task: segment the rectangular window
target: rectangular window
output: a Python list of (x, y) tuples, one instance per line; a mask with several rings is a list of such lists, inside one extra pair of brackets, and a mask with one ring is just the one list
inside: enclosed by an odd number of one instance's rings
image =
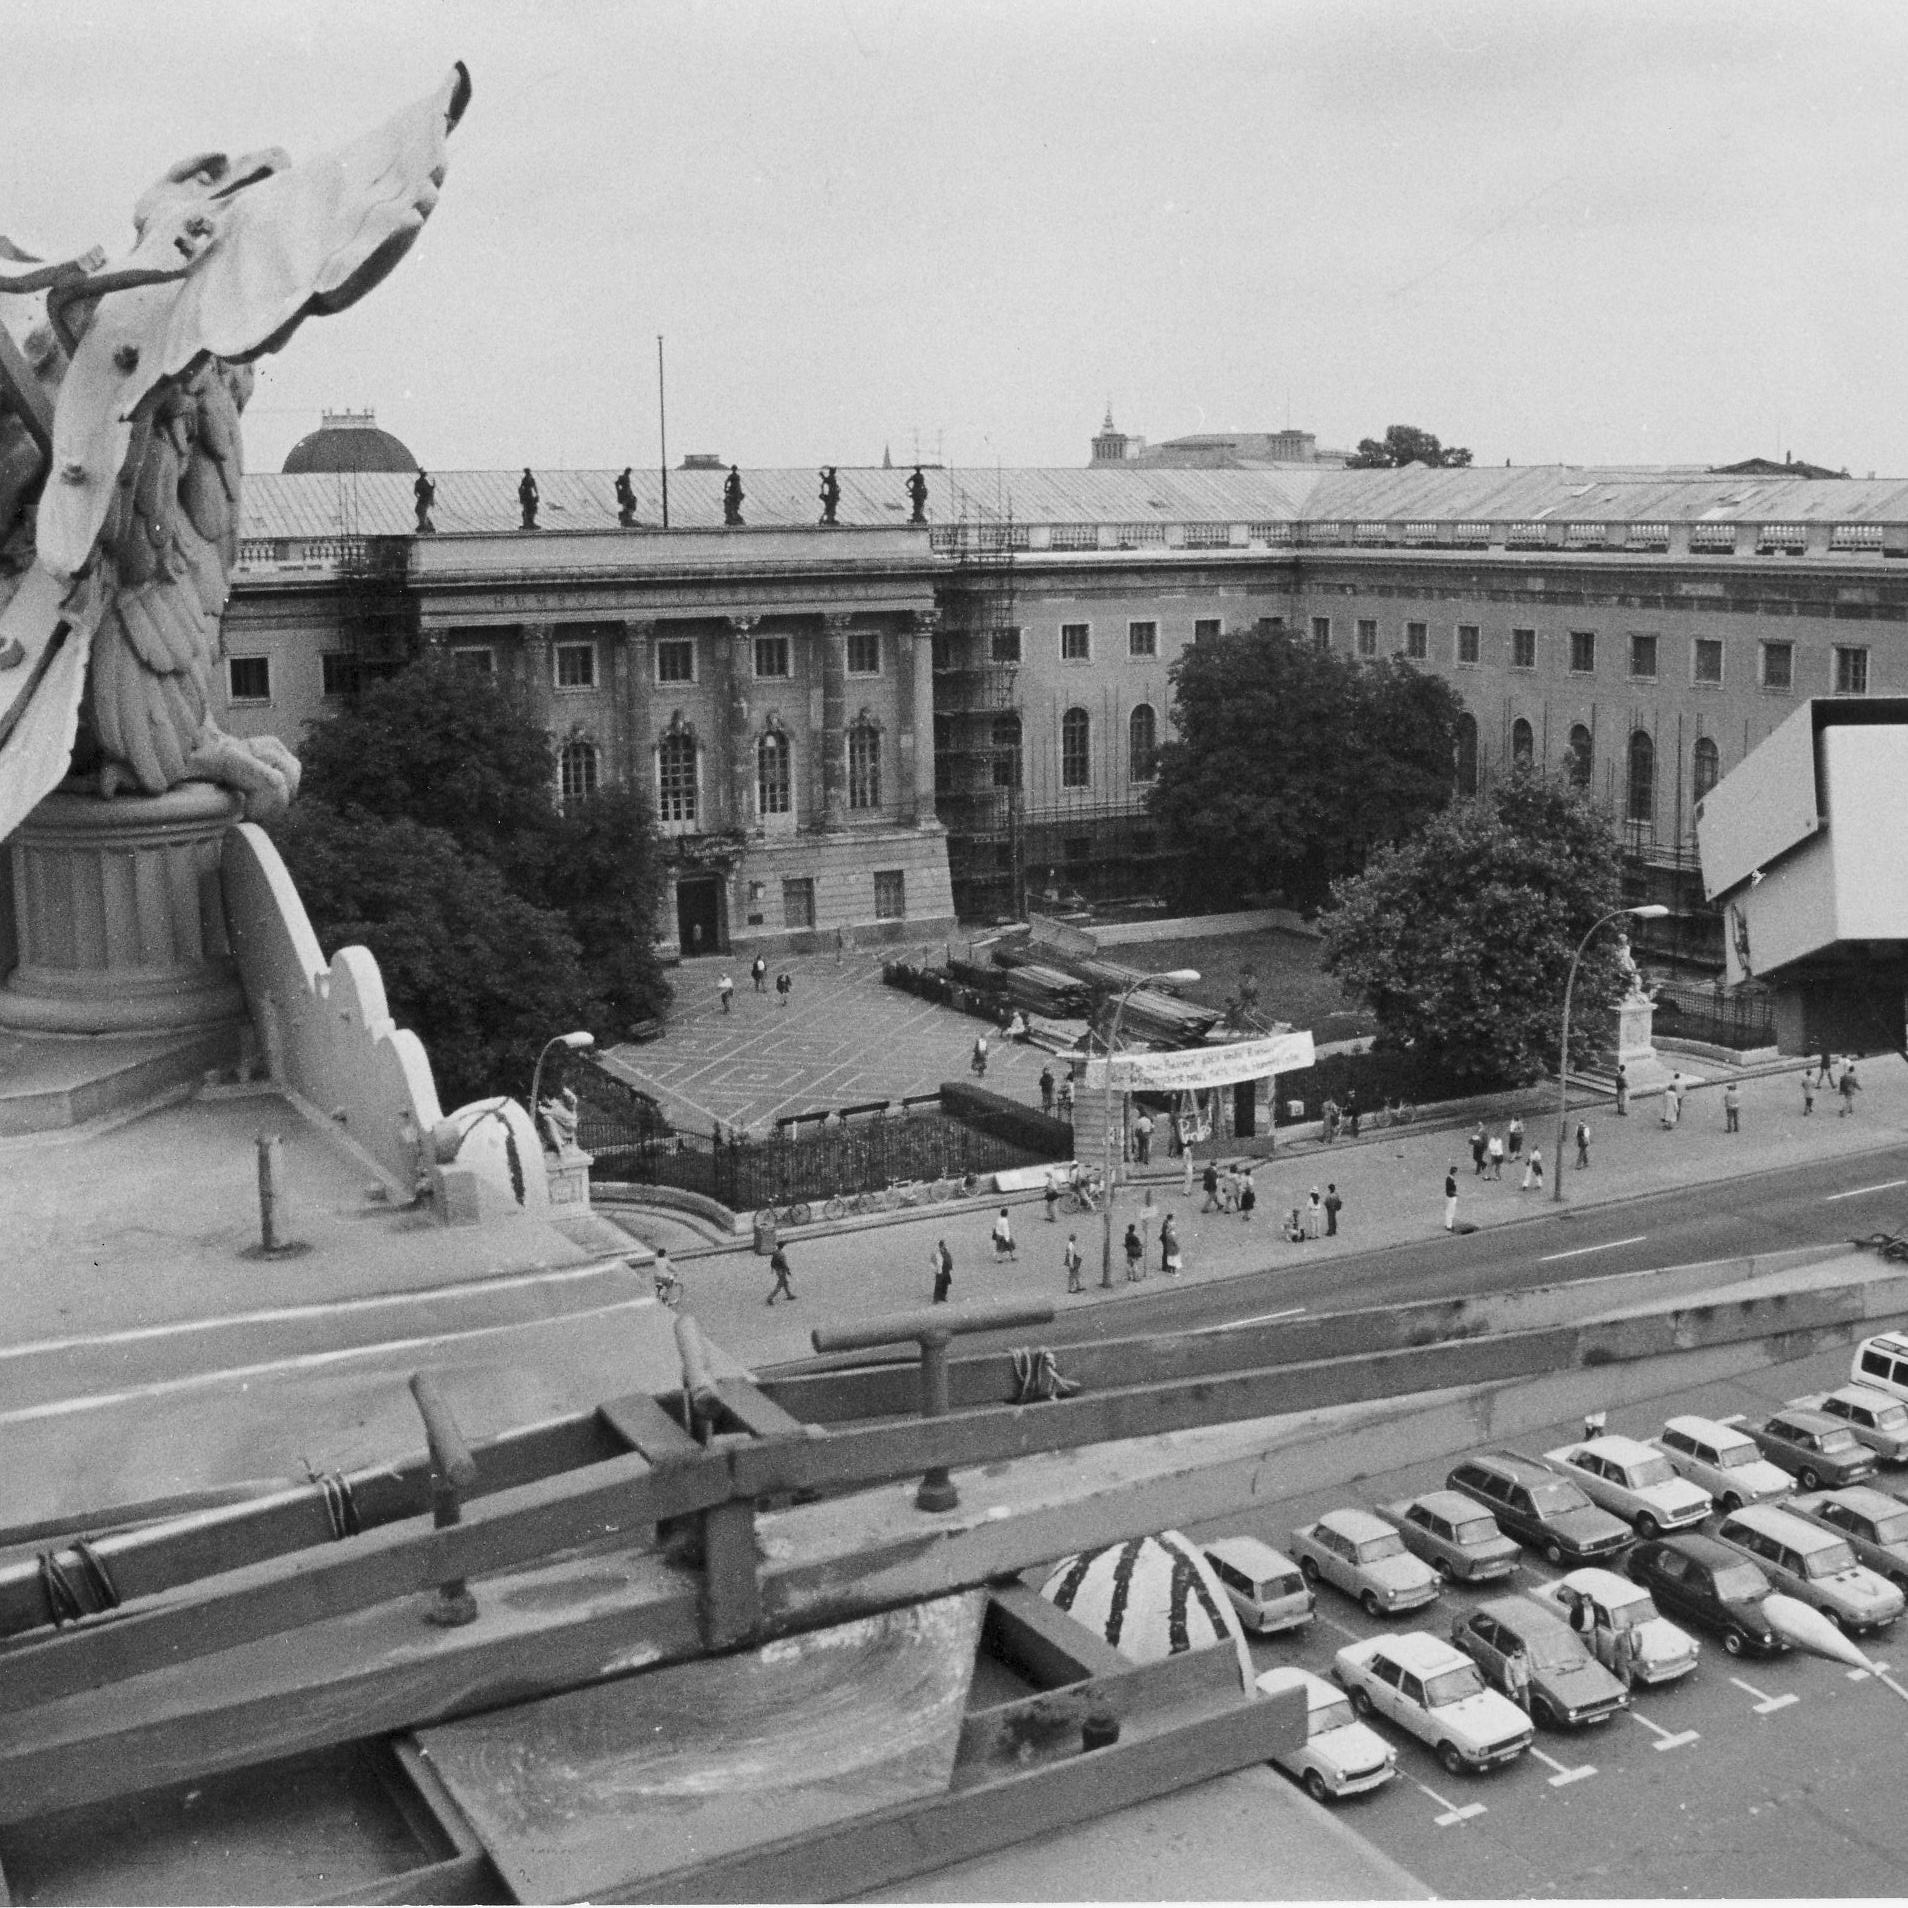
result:
[(1698, 639), (1693, 642), (1692, 661), (1693, 681), (1700, 685), (1720, 685), (1723, 680), (1723, 642), (1719, 639)]
[(587, 642), (557, 644), (555, 648), (556, 686), (560, 689), (585, 690), (594, 688), (596, 683), (595, 658), (595, 644)]
[(695, 679), (695, 645), (693, 639), (667, 639), (658, 641), (655, 646), (656, 680), (660, 683), (693, 683)]
[(805, 929), (814, 927), (815, 915), (814, 879), (809, 877), (796, 878), (784, 878), (782, 884), (784, 927), (788, 929)]
[(1222, 618), (1204, 618), (1194, 620), (1194, 638), (1195, 642), (1218, 638), (1222, 630)]
[(1530, 670), (1536, 668), (1537, 632), (1532, 628), (1514, 628), (1512, 632), (1512, 668)]
[(1374, 658), (1378, 652), (1378, 625), (1376, 619), (1358, 619), (1356, 627), (1356, 638), (1357, 654), (1363, 658)]
[(1332, 641), (1332, 630), (1331, 619), (1327, 616), (1315, 616), (1310, 620), (1314, 645), (1321, 650), (1329, 649)]
[(899, 919), (905, 916), (905, 872), (900, 870), (890, 871), (876, 871), (874, 875), (875, 913), (877, 919)]
[(1573, 674), (1593, 674), (1596, 666), (1596, 640), (1594, 631), (1572, 631), (1570, 637), (1570, 669)]
[(990, 658), (995, 663), (1018, 664), (1021, 659), (1021, 630), (1015, 626), (995, 626), (990, 633)]
[(1428, 655), (1428, 625), (1423, 622), (1407, 622), (1405, 626), (1405, 643), (1404, 654), (1408, 659), (1425, 660)]
[(790, 643), (787, 635), (755, 637), (753, 645), (754, 674), (757, 679), (785, 679), (791, 676)]
[(1157, 655), (1157, 623), (1152, 621), (1134, 621), (1129, 623), (1129, 656), (1136, 658), (1151, 658)]
[(1480, 631), (1478, 626), (1460, 624), (1457, 628), (1457, 661), (1460, 665), (1475, 666), (1480, 660)]
[(495, 649), (487, 646), (463, 646), (452, 648), (453, 665), (458, 671), (484, 676), (495, 675)]
[(1838, 695), (1865, 695), (1868, 690), (1868, 673), (1869, 651), (1866, 647), (1836, 647), (1834, 654), (1834, 693)]
[(229, 699), (234, 702), (265, 702), (271, 699), (270, 658), (265, 656), (235, 656), (228, 659)]
[(1761, 644), (1761, 682), (1764, 689), (1788, 691), (1793, 687), (1793, 644), (1785, 641), (1769, 641)]
[(1061, 723), (1061, 782), (1063, 787), (1085, 787), (1089, 785), (1089, 752), (1090, 720), (1085, 710), (1076, 708), (1067, 711)]
[(881, 800), (879, 743), (879, 731), (865, 723), (858, 723), (848, 734), (849, 806), (855, 810), (871, 810), (879, 808)]
[(326, 698), (344, 697), (355, 693), (359, 682), (357, 658), (348, 652), (328, 652), (321, 655), (322, 695)]
[(1635, 679), (1654, 680), (1657, 675), (1657, 658), (1658, 640), (1655, 635), (1631, 634), (1630, 642), (1629, 675)]
[(1086, 662), (1090, 660), (1090, 624), (1082, 622), (1062, 624), (1060, 630), (1060, 655), (1062, 661), (1075, 662)]
[(878, 675), (880, 671), (880, 632), (875, 630), (851, 630), (847, 634), (846, 668), (849, 675)]

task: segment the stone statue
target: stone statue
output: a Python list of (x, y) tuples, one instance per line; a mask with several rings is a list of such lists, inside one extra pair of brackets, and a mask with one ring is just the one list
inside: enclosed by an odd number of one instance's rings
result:
[(923, 524), (927, 521), (925, 513), (928, 494), (928, 486), (921, 466), (916, 464), (907, 482), (906, 489), (912, 505), (911, 523), (917, 525)]
[(819, 496), (822, 505), (821, 524), (825, 526), (836, 526), (837, 512), (841, 493), (836, 467), (830, 466), (821, 470)]
[(579, 1123), (579, 1105), (577, 1095), (572, 1088), (565, 1087), (559, 1096), (542, 1100), (538, 1109), (551, 1148), (560, 1158), (577, 1148), (576, 1136)]
[(723, 488), (724, 521), (726, 527), (739, 527), (743, 525), (742, 507), (744, 492), (737, 465), (732, 465)]
[(431, 515), (437, 488), (427, 472), (420, 470), (414, 485), (414, 494), (416, 514), (416, 529), (419, 534), (433, 533), (435, 528)]
[(537, 529), (537, 512), (540, 500), (540, 492), (532, 470), (525, 466), (518, 488), (522, 517), (521, 529), (532, 532)]
[(1626, 984), (1624, 999), (1654, 1000), (1654, 993), (1644, 985), (1635, 961), (1627, 935), (1619, 934), (1616, 938), (1616, 952), (1618, 969)]
[(619, 524), (623, 527), (636, 527), (636, 502), (630, 466), (625, 468), (615, 481), (615, 495), (618, 507)]
[(227, 737), (210, 717), (222, 614), (239, 538), (240, 413), (252, 390), (252, 361), (283, 346), (304, 319), (348, 308), (394, 269), (435, 205), (446, 167), (445, 141), (470, 100), (470, 76), (460, 63), (435, 92), (355, 142), (301, 165), (273, 147), (234, 158), (214, 151), (182, 159), (136, 201), (131, 248), (110, 261), (96, 250), (47, 266), (0, 238), (0, 840), (71, 772), (92, 776), (101, 796), (129, 788), (156, 796), (189, 779), (238, 790), (253, 816), (284, 806), (296, 789), (299, 764), (277, 739)]

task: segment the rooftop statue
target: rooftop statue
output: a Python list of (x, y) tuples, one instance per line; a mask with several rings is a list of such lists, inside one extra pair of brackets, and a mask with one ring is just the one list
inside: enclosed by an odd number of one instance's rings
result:
[(110, 260), (97, 251), (45, 265), (0, 237), (0, 840), (71, 771), (92, 777), (102, 796), (130, 788), (154, 796), (186, 780), (208, 780), (241, 793), (252, 816), (282, 807), (297, 789), (298, 762), (277, 739), (226, 736), (210, 714), (221, 618), (239, 541), (240, 414), (252, 390), (252, 361), (282, 348), (305, 318), (345, 310), (385, 277), (408, 250), (435, 204), (446, 167), (446, 140), (471, 98), (470, 76), (460, 62), (435, 92), (356, 141), (300, 165), (275, 147), (240, 156), (202, 152), (177, 162), (135, 202), (131, 248)]

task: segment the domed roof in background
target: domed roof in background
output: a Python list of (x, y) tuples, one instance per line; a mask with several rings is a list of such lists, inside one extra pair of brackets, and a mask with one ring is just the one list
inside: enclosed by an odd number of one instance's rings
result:
[(345, 472), (382, 472), (415, 473), (421, 466), (401, 440), (376, 426), (374, 412), (324, 411), (319, 429), (300, 440), (290, 451), (282, 468), (285, 474)]
[(1252, 1686), (1251, 1662), (1236, 1613), (1202, 1553), (1178, 1531), (1168, 1530), (1060, 1560), (1042, 1585), (1040, 1595), (1098, 1634), (1135, 1663), (1150, 1663), (1190, 1649), (1229, 1648), (1236, 1654), (1243, 1688)]

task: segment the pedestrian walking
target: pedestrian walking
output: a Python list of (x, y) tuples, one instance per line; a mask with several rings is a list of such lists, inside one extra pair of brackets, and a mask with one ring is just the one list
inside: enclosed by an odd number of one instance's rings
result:
[(1055, 1082), (1050, 1066), (1044, 1066), (1038, 1080), (1042, 1113), (1051, 1116), (1053, 1110), (1055, 1091)]
[(1307, 1237), (1313, 1240), (1319, 1239), (1322, 1235), (1323, 1225), (1323, 1216), (1320, 1192), (1315, 1183), (1310, 1189), (1305, 1213)]
[(1168, 1211), (1161, 1223), (1159, 1238), (1162, 1272), (1176, 1278), (1182, 1270), (1181, 1246), (1173, 1215)]
[(1344, 1113), (1349, 1138), (1355, 1140), (1359, 1137), (1360, 1113), (1355, 1090), (1348, 1090)]
[(1729, 1133), (1735, 1133), (1739, 1131), (1740, 1094), (1736, 1083), (1732, 1081), (1726, 1085), (1723, 1096), (1723, 1106), (1725, 1114), (1725, 1130)]
[(1663, 1103), (1660, 1118), (1660, 1123), (1663, 1130), (1673, 1130), (1679, 1122), (1681, 1101), (1677, 1083), (1673, 1080), (1664, 1090)]
[(1525, 1130), (1520, 1117), (1513, 1115), (1507, 1130), (1507, 1152), (1509, 1160), (1514, 1164), (1521, 1157)]
[(1136, 1282), (1144, 1277), (1144, 1248), (1137, 1229), (1133, 1224), (1129, 1224), (1126, 1230), (1123, 1243), (1126, 1262), (1126, 1277), (1129, 1282)]
[(1488, 1156), (1490, 1167), (1490, 1178), (1501, 1179), (1505, 1153), (1505, 1144), (1503, 1135), (1492, 1133), (1488, 1142)]
[(784, 1296), (793, 1303), (797, 1296), (790, 1285), (791, 1268), (783, 1247), (778, 1243), (770, 1256), (769, 1267), (774, 1276), (775, 1284), (765, 1302), (772, 1307), (778, 1296)]
[(977, 1080), (985, 1078), (988, 1056), (987, 1037), (983, 1034), (976, 1037), (970, 1059), (971, 1069)]
[(792, 996), (793, 978), (790, 972), (785, 970), (778, 972), (775, 982), (775, 990), (778, 996), (778, 1005), (785, 1009), (788, 1005)]
[(1588, 1169), (1590, 1162), (1589, 1144), (1590, 1140), (1590, 1129), (1585, 1121), (1580, 1118), (1575, 1130), (1575, 1138), (1577, 1149), (1576, 1165), (1579, 1170)]
[(1342, 1197), (1337, 1193), (1335, 1183), (1329, 1183), (1323, 1204), (1325, 1216), (1325, 1230), (1327, 1238), (1337, 1236), (1338, 1227), (1337, 1223), (1338, 1215), (1343, 1205)]
[(1002, 1206), (993, 1225), (991, 1233), (996, 1262), (1002, 1259), (1017, 1259), (1017, 1249), (1013, 1238), (1008, 1209)]
[(1626, 1068), (1620, 1063), (1616, 1067), (1615, 1086), (1615, 1113), (1621, 1117), (1628, 1117), (1629, 1088)]
[(1044, 1194), (1045, 1217), (1048, 1223), (1057, 1223), (1057, 1207), (1060, 1194), (1058, 1176), (1050, 1172), (1047, 1177)]
[[(1444, 1221), (1444, 1229), (1448, 1232), (1455, 1231), (1458, 1200), (1458, 1190), (1455, 1167), (1451, 1166), (1447, 1170), (1444, 1187), (1445, 1208)], [(1493, 1145), (1497, 1143), (1494, 1136)]]
[(1506, 1656), (1504, 1663), (1504, 1686), (1506, 1695), (1522, 1708), (1529, 1709), (1530, 1672), (1528, 1655), (1523, 1651), (1519, 1650)]
[(1801, 1077), (1801, 1087), (1803, 1099), (1803, 1116), (1807, 1117), (1812, 1115), (1816, 1092), (1816, 1087), (1806, 1067)]
[(1250, 1222), (1256, 1203), (1256, 1194), (1249, 1167), (1241, 1174), (1238, 1195), (1238, 1207), (1244, 1221)]
[(1838, 1088), (1842, 1103), (1837, 1117), (1846, 1117), (1853, 1112), (1853, 1094), (1861, 1089), (1861, 1084), (1856, 1074), (1856, 1061), (1852, 1056), (1844, 1065)]
[(1488, 1144), (1488, 1136), (1483, 1122), (1479, 1120), (1469, 1142), (1474, 1162), (1474, 1176), (1483, 1176), (1485, 1172)]
[(1832, 1055), (1828, 1047), (1824, 1046), (1821, 1054), (1818, 1086), (1825, 1090), (1835, 1085), (1832, 1077)]
[(1200, 1210), (1204, 1212), (1224, 1209), (1219, 1196), (1220, 1188), (1219, 1172), (1216, 1163), (1209, 1160), (1201, 1177), (1205, 1198)]
[(1153, 1122), (1149, 1113), (1142, 1109), (1135, 1123), (1134, 1130), (1138, 1165), (1150, 1165), (1150, 1146), (1153, 1129)]
[(750, 969), (754, 990), (758, 993), (764, 993), (766, 989), (767, 965), (764, 957), (758, 954), (753, 961)]
[(933, 1277), (933, 1291), (932, 1302), (938, 1304), (947, 1302), (952, 1282), (952, 1255), (943, 1238), (937, 1242), (930, 1255), (930, 1261)]
[(1190, 1142), (1183, 1147), (1184, 1183), (1183, 1196), (1190, 1199), (1194, 1190), (1196, 1165)]
[(1334, 1100), (1328, 1098), (1323, 1102), (1321, 1121), (1321, 1133), (1323, 1141), (1330, 1144), (1337, 1136), (1340, 1114), (1340, 1109)]
[(717, 989), (723, 1013), (731, 1012), (734, 987), (733, 979), (725, 972), (718, 978)]
[(1070, 1231), (1063, 1253), (1063, 1263), (1067, 1276), (1067, 1290), (1070, 1294), (1084, 1292), (1081, 1276), (1083, 1265), (1083, 1254), (1077, 1239), (1077, 1233)]
[(1074, 1084), (1070, 1073), (1058, 1086), (1056, 1102), (1059, 1118), (1072, 1125), (1074, 1106)]
[(1533, 1146), (1527, 1160), (1520, 1190), (1528, 1190), (1534, 1188), (1542, 1193), (1544, 1180), (1544, 1169), (1540, 1147)]

